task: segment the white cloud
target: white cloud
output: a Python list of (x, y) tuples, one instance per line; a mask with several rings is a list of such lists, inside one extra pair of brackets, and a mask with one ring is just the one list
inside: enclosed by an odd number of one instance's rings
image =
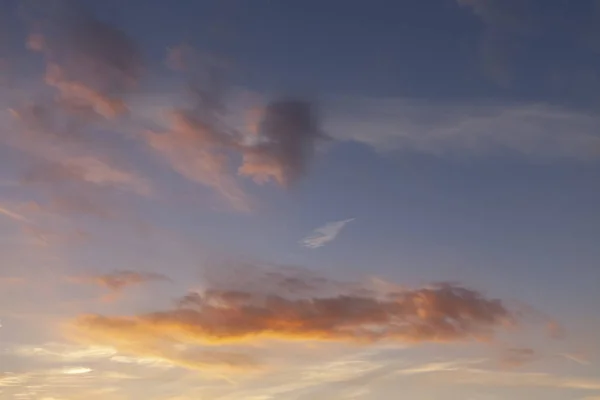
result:
[(507, 152), (534, 159), (557, 159), (564, 158), (587, 160), (600, 158), (600, 135), (597, 128), (600, 124), (600, 115), (546, 104), (524, 104), (480, 101), (460, 102), (448, 102), (395, 98), (351, 98), (347, 99), (330, 99), (324, 123), (326, 132), (337, 140), (359, 142), (370, 146), (379, 151), (403, 151), (443, 156), (454, 155), (481, 156), (499, 154)]
[(327, 223), (327, 224), (314, 230), (311, 234), (302, 240), (301, 243), (304, 247), (315, 249), (323, 246), (329, 242), (333, 241), (337, 237), (341, 231), (348, 223), (353, 221), (354, 217), (353, 218), (340, 221)]

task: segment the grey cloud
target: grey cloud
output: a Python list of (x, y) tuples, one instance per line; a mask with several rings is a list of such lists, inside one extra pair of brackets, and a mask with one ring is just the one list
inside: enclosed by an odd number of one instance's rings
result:
[(259, 135), (255, 145), (245, 148), (243, 152), (243, 163), (239, 170), (240, 174), (250, 176), (259, 183), (272, 179), (282, 185), (288, 185), (295, 182), (306, 173), (308, 163), (314, 154), (318, 140), (323, 137), (314, 105), (306, 101), (290, 99), (272, 101), (265, 108), (262, 120), (259, 126)]

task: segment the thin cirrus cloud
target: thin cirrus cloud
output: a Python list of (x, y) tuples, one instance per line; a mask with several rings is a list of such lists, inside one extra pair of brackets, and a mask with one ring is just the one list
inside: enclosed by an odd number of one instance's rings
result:
[(333, 222), (330, 222), (323, 226), (316, 229), (309, 235), (303, 239), (301, 241), (302, 246), (313, 249), (319, 248), (336, 239), (341, 232), (347, 224), (355, 220), (354, 218)]
[(392, 98), (348, 98), (344, 99), (331, 99), (328, 116), (324, 124), (326, 130), (335, 140), (362, 143), (380, 151), (419, 153), (443, 157), (453, 156), (470, 157), (483, 157), (506, 154), (514, 154), (524, 159), (549, 160), (568, 159), (582, 161), (599, 159), (600, 155), (600, 137), (596, 128), (600, 122), (600, 117), (592, 113), (546, 104), (515, 104), (496, 102), (463, 103)]

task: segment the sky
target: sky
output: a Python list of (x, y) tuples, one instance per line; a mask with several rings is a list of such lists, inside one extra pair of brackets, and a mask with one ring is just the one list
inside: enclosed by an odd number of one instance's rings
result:
[(0, 400), (266, 400), (509, 399), (600, 400), (600, 247), (600, 2), (596, 0), (327, 0), (180, 0), (174, 3), (157, 0), (0, 0)]

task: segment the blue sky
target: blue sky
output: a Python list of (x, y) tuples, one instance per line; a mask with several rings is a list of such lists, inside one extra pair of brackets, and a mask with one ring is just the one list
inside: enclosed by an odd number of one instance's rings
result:
[(600, 398), (598, 335), (600, 212), (600, 113), (600, 1), (521, 0), (347, 1), (140, 1), (0, 1), (0, 76), (3, 87), (0, 104), (0, 398), (117, 400), (143, 396), (152, 399), (386, 399), (401, 389), (411, 398), (527, 399), (532, 398), (590, 400)]

